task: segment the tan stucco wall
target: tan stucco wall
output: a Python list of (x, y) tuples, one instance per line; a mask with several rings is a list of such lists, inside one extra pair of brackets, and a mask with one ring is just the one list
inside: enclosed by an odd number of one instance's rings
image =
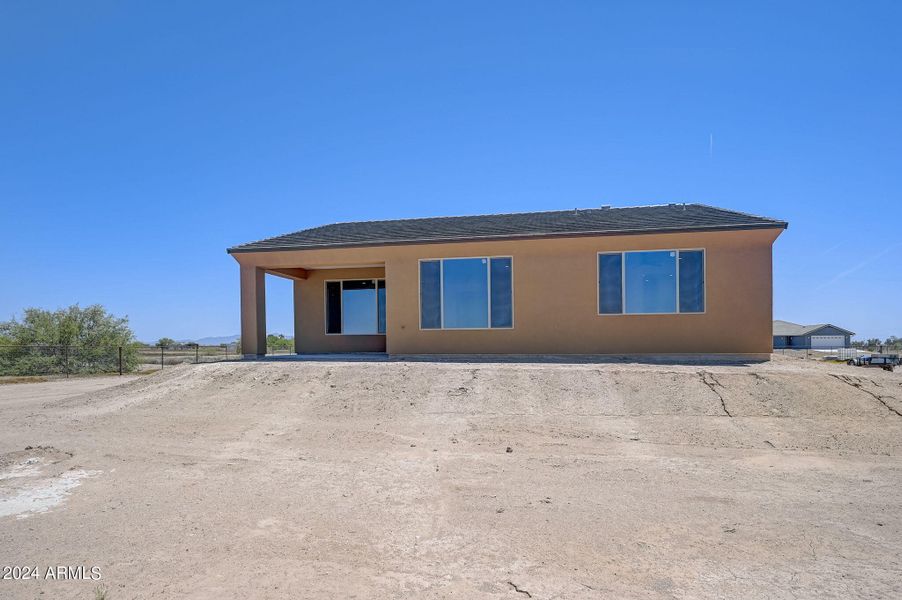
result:
[(255, 265), (241, 262), (240, 267), (240, 280), (241, 330), (242, 351), (248, 353), (265, 353), (266, 347), (265, 287), (265, 275), (262, 269), (255, 267)]
[[(233, 254), (240, 263), (260, 267), (301, 267), (309, 269), (326, 266), (383, 264), (387, 286), (387, 352), (396, 354), (445, 353), (505, 353), (528, 354), (555, 353), (601, 354), (666, 353), (770, 353), (772, 346), (772, 243), (783, 229), (562, 238), (249, 253)], [(597, 251), (704, 248), (706, 252), (706, 312), (702, 314), (644, 315), (597, 315)], [(419, 323), (418, 259), (495, 255), (513, 256), (514, 328), (509, 330), (420, 331)], [(297, 286), (301, 344), (305, 352), (338, 351), (355, 346), (355, 342), (324, 335), (323, 280), (336, 277), (336, 271), (313, 271), (308, 279)]]
[(325, 282), (329, 280), (354, 279), (375, 279), (384, 277), (384, 268), (380, 268), (328, 269), (311, 271), (307, 279), (294, 281), (295, 331), (295, 351), (300, 353), (343, 352), (386, 352), (386, 335), (326, 335), (325, 330)]

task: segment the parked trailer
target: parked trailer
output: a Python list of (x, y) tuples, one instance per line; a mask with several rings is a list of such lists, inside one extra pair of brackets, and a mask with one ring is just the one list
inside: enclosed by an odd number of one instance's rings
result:
[(847, 364), (855, 366), (865, 367), (880, 368), (892, 372), (896, 366), (902, 365), (902, 361), (899, 354), (873, 354), (872, 355), (862, 356), (848, 360)]

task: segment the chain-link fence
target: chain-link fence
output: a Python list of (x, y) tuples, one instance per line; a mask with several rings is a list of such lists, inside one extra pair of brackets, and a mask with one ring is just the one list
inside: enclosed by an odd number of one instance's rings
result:
[(123, 374), (156, 370), (178, 364), (222, 361), (240, 358), (235, 345), (208, 346), (188, 344), (169, 347), (159, 347), (138, 345), (93, 347), (62, 345), (0, 345), (0, 377), (33, 376), (64, 376), (104, 374)]
[(208, 346), (188, 344), (165, 347), (144, 346), (138, 347), (137, 352), (139, 359), (139, 364), (142, 370), (150, 370), (163, 369), (167, 366), (172, 366), (180, 364), (214, 362), (241, 358), (237, 352), (237, 348), (235, 344), (228, 345)]
[(799, 358), (837, 360), (848, 360), (856, 357), (862, 353), (869, 353), (869, 350), (847, 347), (839, 347), (835, 348), (819, 348), (815, 349), (809, 348), (787, 348), (775, 349), (774, 352), (780, 354)]
[(847, 347), (825, 348), (787, 348), (775, 349), (774, 352), (786, 356), (805, 359), (846, 362), (850, 364), (859, 363), (864, 359), (873, 356), (897, 356), (902, 352), (899, 348), (884, 346), (874, 346), (872, 347)]

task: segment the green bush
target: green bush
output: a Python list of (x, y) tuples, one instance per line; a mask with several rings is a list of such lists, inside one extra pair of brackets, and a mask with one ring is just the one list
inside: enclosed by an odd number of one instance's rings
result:
[(138, 365), (137, 344), (126, 318), (119, 318), (109, 313), (100, 305), (93, 305), (83, 309), (75, 305), (68, 308), (52, 311), (35, 308), (26, 308), (21, 320), (14, 319), (0, 323), (0, 375), (36, 375), (69, 373), (83, 374), (119, 372), (119, 348), (122, 348), (122, 371), (135, 371)]

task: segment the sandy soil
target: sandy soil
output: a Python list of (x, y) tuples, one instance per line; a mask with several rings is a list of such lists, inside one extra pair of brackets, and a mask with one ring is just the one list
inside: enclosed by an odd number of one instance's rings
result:
[[(902, 374), (779, 358), (759, 365), (678, 365), (633, 363), (295, 362), (227, 363), (181, 366), (105, 389), (67, 396), (54, 383), (0, 388), (0, 565), (99, 567), (111, 598), (537, 598), (902, 598)], [(96, 581), (0, 580), (0, 598), (90, 598)]]
[(12, 408), (16, 405), (23, 406), (33, 406), (111, 387), (134, 380), (138, 376), (130, 375), (116, 376), (82, 377), (60, 378), (38, 383), (16, 383), (0, 384), (0, 410)]

